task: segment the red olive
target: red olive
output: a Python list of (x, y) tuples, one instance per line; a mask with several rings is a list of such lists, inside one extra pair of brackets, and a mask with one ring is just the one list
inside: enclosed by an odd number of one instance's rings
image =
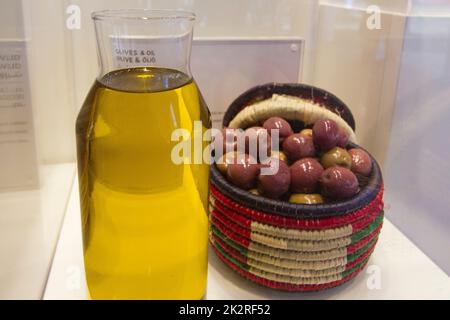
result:
[[(214, 149), (219, 150), (221, 146), (222, 148), (222, 154), (217, 157), (219, 157), (229, 152), (236, 151), (237, 146), (236, 141), (237, 143), (237, 139), (238, 129), (224, 128), (221, 131), (214, 136)], [(217, 152), (216, 155), (217, 156)]]
[(255, 185), (257, 176), (259, 172), (259, 165), (255, 159), (251, 156), (246, 154), (238, 154), (236, 163), (228, 164), (227, 173), (227, 178), (230, 182), (236, 186), (246, 190), (252, 189)]
[(339, 127), (339, 132), (338, 137), (337, 146), (342, 148), (346, 148), (347, 145), (349, 140), (349, 136), (344, 129), (340, 128)]
[(323, 172), (320, 179), (320, 183), (322, 188), (322, 192), (325, 196), (336, 200), (340, 200), (347, 199), (353, 196), (358, 192), (359, 188), (358, 180), (354, 173), (348, 169), (343, 167), (335, 166), (327, 169)]
[(250, 155), (256, 159), (263, 158), (263, 159), (270, 155), (271, 143), (271, 139), (270, 135), (266, 129), (262, 127), (249, 127), (244, 132), (245, 146), (245, 150), (237, 150), (244, 153), (244, 152)]
[[(260, 173), (258, 177), (258, 181), (257, 183), (259, 192), (263, 195), (269, 198), (277, 199), (289, 191), (291, 179), (289, 166), (285, 162), (280, 160), (276, 158), (270, 158), (267, 164), (262, 164)], [(273, 165), (278, 165), (278, 170), (274, 171), (274, 174), (270, 174), (264, 175), (263, 167), (270, 167), (274, 169), (277, 168)]]
[(286, 155), (290, 161), (294, 162), (302, 158), (311, 157), (315, 156), (316, 151), (312, 137), (300, 134), (293, 134), (284, 140), (282, 146), (283, 151)]
[(221, 173), (225, 175), (227, 174), (228, 165), (232, 163), (235, 163), (237, 158), (238, 153), (233, 151), (225, 154), (218, 159), (215, 164), (216, 164), (216, 166)]
[(291, 191), (294, 193), (314, 193), (317, 191), (319, 184), (319, 180), (323, 171), (323, 167), (321, 165), (316, 159), (310, 158), (304, 158), (297, 161), (290, 167), (291, 179)]
[(367, 152), (363, 150), (358, 148), (353, 148), (355, 149), (351, 149), (347, 152), (350, 154), (351, 158), (351, 169), (353, 172), (361, 174), (365, 176), (369, 176), (371, 172), (372, 168), (372, 161), (370, 157)]
[(316, 121), (313, 127), (313, 136), (314, 142), (318, 148), (323, 151), (327, 151), (337, 145), (339, 137), (339, 128), (335, 121), (327, 119), (328, 120), (320, 120)]
[(284, 119), (280, 117), (271, 117), (264, 122), (263, 126), (269, 133), (270, 134), (272, 129), (278, 129), (279, 131), (279, 136), (280, 142), (282, 141), (289, 136), (293, 134), (293, 131), (289, 123)]

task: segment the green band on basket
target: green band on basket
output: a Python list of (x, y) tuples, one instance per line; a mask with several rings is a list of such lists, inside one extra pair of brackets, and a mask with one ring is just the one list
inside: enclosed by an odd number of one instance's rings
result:
[(241, 268), (241, 269), (248, 270), (251, 268), (247, 265), (232, 257), (221, 247), (219, 246), (215, 246), (216, 249), (220, 251), (221, 254), (234, 264)]
[(379, 226), (382, 222), (384, 217), (384, 210), (382, 210), (376, 219), (370, 224), (365, 228), (351, 236), (351, 242), (354, 243), (364, 238), (375, 231)]

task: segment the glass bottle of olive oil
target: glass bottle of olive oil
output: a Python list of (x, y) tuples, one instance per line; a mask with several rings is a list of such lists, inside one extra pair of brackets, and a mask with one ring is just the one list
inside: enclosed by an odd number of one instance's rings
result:
[[(207, 164), (174, 163), (171, 157), (173, 147), (179, 142), (171, 140), (172, 131), (183, 128), (193, 135), (194, 121), (201, 121), (203, 129), (210, 128), (210, 115), (188, 69), (189, 47), (183, 49), (178, 40), (178, 56), (185, 56), (186, 65), (173, 67), (166, 61), (165, 66), (138, 66), (115, 69), (107, 52), (115, 51), (109, 46), (107, 51), (99, 44), (102, 71), (87, 97), (77, 119), (76, 128), (77, 140), (79, 180), (85, 267), (88, 287), (91, 297), (95, 299), (200, 299), (205, 294), (207, 270), (207, 234), (208, 224), (207, 209), (209, 168)], [(175, 24), (193, 20), (192, 14), (166, 11), (111, 11), (94, 14), (98, 39), (99, 32), (109, 28), (100, 25), (107, 23), (113, 26), (132, 22), (146, 24), (150, 19), (164, 29), (163, 23)], [(179, 31), (192, 32), (192, 24)], [(151, 39), (145, 42), (146, 46), (152, 47)], [(190, 37), (184, 46), (190, 46)], [(140, 16), (146, 19), (136, 21)], [(128, 41), (127, 46), (134, 45)]]

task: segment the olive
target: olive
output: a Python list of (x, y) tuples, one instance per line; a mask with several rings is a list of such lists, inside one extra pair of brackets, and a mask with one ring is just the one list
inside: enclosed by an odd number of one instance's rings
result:
[(319, 194), (292, 194), (289, 199), (289, 202), (293, 203), (302, 204), (320, 204), (324, 202), (324, 201), (323, 197)]
[[(237, 139), (238, 129), (224, 128), (222, 130), (215, 135), (213, 140), (214, 142), (214, 148), (216, 151), (216, 156), (221, 156), (228, 152), (235, 151), (237, 150)], [(222, 147), (222, 153), (218, 154), (218, 150)]]
[(249, 127), (244, 132), (245, 146), (245, 150), (237, 150), (250, 155), (256, 159), (262, 158), (264, 159), (270, 155), (271, 143), (271, 139), (270, 135), (266, 129), (262, 127)]
[(232, 163), (228, 165), (227, 172), (227, 178), (230, 182), (236, 186), (241, 188), (247, 190), (254, 188), (256, 181), (257, 176), (259, 172), (259, 165), (255, 159), (251, 156), (246, 154), (238, 154), (236, 163)]
[(325, 196), (336, 200), (340, 200), (347, 199), (353, 196), (358, 192), (359, 188), (358, 180), (354, 173), (346, 168), (337, 166), (333, 166), (323, 171), (320, 179), (320, 183), (322, 188), (322, 192)]
[(304, 129), (302, 130), (301, 130), (299, 134), (301, 135), (308, 136), (312, 137), (313, 136), (313, 132), (312, 129)]
[(347, 145), (349, 140), (349, 136), (345, 130), (341, 128), (339, 128), (339, 132), (338, 137), (337, 146), (342, 148), (346, 148)]
[(279, 158), (278, 159), (283, 161), (287, 163), (288, 161), (286, 154), (282, 151), (273, 151), (272, 149), (270, 156), (275, 158)]
[(313, 127), (313, 136), (314, 142), (319, 149), (323, 151), (327, 151), (332, 148), (336, 146), (338, 141), (339, 135), (339, 128), (335, 121), (327, 119), (328, 120), (320, 120), (316, 121)]
[(297, 161), (290, 167), (291, 179), (291, 191), (294, 193), (314, 193), (317, 191), (319, 184), (319, 180), (323, 171), (323, 167), (321, 165), (316, 159), (310, 158), (304, 158)]
[(362, 174), (362, 175), (366, 176), (370, 175), (372, 168), (372, 161), (368, 153), (365, 151), (359, 148), (349, 149), (349, 153), (351, 157), (351, 170), (356, 173)]
[(349, 153), (345, 149), (338, 147), (334, 147), (321, 156), (321, 163), (322, 165), (325, 169), (336, 165), (344, 167), (350, 169), (351, 167), (351, 157)]
[(216, 166), (219, 171), (223, 174), (226, 175), (227, 173), (227, 169), (229, 164), (234, 163), (236, 163), (236, 161), (238, 153), (234, 151), (232, 152), (230, 152), (223, 155), (216, 161)]
[(263, 195), (269, 198), (275, 199), (279, 199), (282, 195), (289, 191), (291, 179), (289, 166), (285, 162), (280, 160), (276, 158), (269, 158), (267, 163), (261, 165), (261, 169), (264, 167), (270, 167), (278, 170), (274, 170), (273, 174), (263, 174), (265, 171), (261, 170), (259, 175), (257, 184), (259, 192)]
[(271, 130), (276, 129), (280, 130), (279, 131), (279, 138), (280, 142), (282, 141), (289, 136), (293, 134), (293, 131), (290, 124), (284, 119), (280, 117), (272, 117), (268, 119), (263, 123), (263, 127), (271, 134)]
[(312, 137), (307, 136), (299, 134), (293, 134), (284, 140), (282, 146), (283, 151), (286, 155), (289, 160), (293, 162), (298, 160), (302, 158), (311, 157), (315, 156), (316, 151)]

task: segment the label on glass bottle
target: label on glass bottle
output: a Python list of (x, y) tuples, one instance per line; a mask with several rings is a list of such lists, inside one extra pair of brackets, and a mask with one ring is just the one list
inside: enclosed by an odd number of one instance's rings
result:
[[(191, 70), (211, 112), (214, 127), (218, 128), (222, 126), (223, 115), (232, 101), (244, 91), (254, 86), (270, 82), (298, 83), (304, 45), (304, 41), (299, 38), (294, 37), (290, 38), (263, 38), (212, 38), (196, 39), (192, 44)], [(189, 38), (116, 37), (111, 37), (111, 47), (113, 51), (114, 67), (119, 68), (124, 68), (142, 66), (184, 66), (185, 61), (177, 61), (181, 41), (188, 41)]]
[(11, 189), (24, 189), (33, 188), (38, 186), (38, 170), (33, 120), (31, 104), (29, 78), (26, 51), (26, 41), (0, 41), (0, 190)]
[(113, 63), (116, 68), (144, 67), (147, 66), (160, 66), (176, 68), (184, 68), (187, 63), (186, 59), (188, 59), (185, 52), (179, 52), (188, 46), (187, 42), (190, 40), (189, 35), (178, 37), (131, 37), (133, 36), (123, 37), (111, 36), (111, 47), (113, 59)]

